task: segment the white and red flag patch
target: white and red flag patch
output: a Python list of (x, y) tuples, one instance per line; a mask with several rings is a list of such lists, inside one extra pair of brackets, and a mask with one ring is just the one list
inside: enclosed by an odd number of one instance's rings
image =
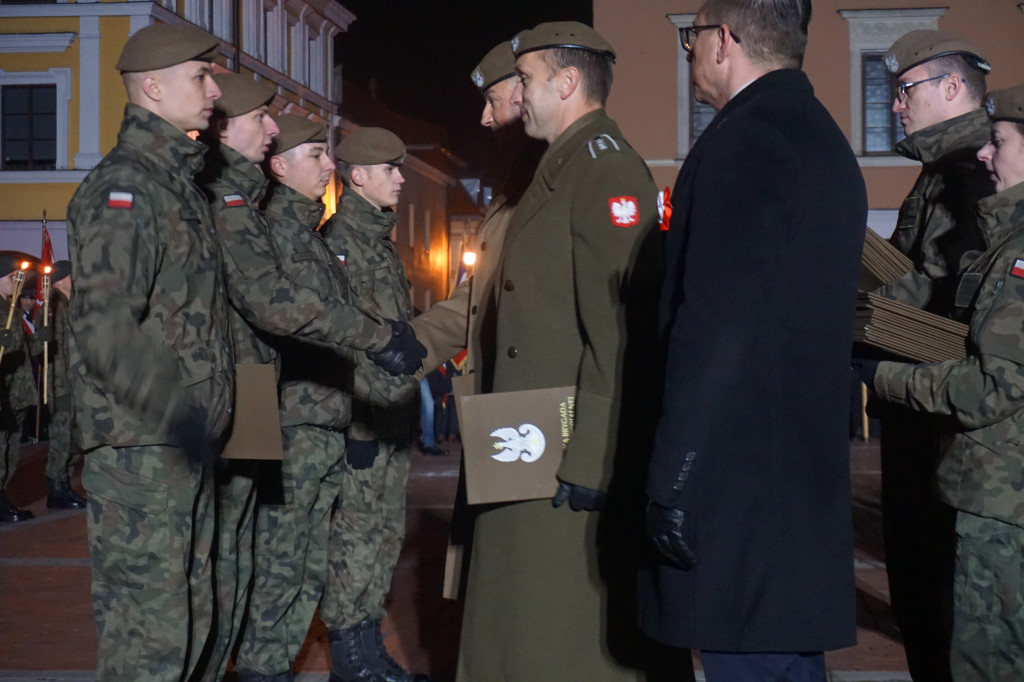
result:
[(245, 202), (244, 198), (240, 195), (236, 194), (226, 195), (223, 199), (225, 204), (229, 207), (233, 207), (244, 206)]
[(133, 204), (133, 194), (129, 192), (110, 192), (108, 196), (108, 207), (113, 208), (131, 208)]
[(1016, 259), (1010, 274), (1016, 277), (1020, 278), (1024, 278), (1024, 259)]
[(613, 225), (625, 228), (637, 225), (639, 221), (639, 216), (638, 203), (636, 197), (630, 196), (620, 196), (608, 198), (610, 217)]

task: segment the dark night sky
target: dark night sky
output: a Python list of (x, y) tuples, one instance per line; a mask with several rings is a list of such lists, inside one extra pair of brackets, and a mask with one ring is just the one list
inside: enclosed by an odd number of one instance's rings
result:
[(369, 79), (375, 79), (378, 98), (400, 113), (444, 126), (453, 151), (467, 159), (479, 163), (493, 147), (492, 134), (478, 124), (484, 101), (469, 79), (470, 72), (488, 50), (502, 40), (509, 39), (520, 30), (544, 21), (575, 20), (592, 23), (592, 0), (522, 0), (499, 3), (482, 0), (339, 0), (358, 17), (336, 41), (336, 59), (341, 62), (344, 76), (368, 88)]

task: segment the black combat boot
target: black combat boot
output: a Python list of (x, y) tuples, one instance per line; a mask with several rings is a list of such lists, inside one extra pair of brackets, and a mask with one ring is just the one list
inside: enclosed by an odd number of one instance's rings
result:
[(331, 682), (429, 682), (429, 677), (407, 672), (387, 653), (380, 628), (380, 622), (367, 620), (349, 629), (329, 630), (330, 650), (332, 665)]
[(9, 502), (3, 490), (0, 490), (0, 522), (7, 523), (15, 523), (25, 521), (34, 518), (34, 514), (29, 510), (21, 509)]
[(68, 480), (48, 479), (48, 487), (49, 491), (47, 499), (47, 508), (72, 509), (83, 509), (86, 505), (86, 500), (75, 492), (72, 488)]
[(264, 674), (248, 670), (241, 670), (236, 673), (237, 682), (294, 682), (294, 673), (291, 669), (285, 672), (274, 674)]

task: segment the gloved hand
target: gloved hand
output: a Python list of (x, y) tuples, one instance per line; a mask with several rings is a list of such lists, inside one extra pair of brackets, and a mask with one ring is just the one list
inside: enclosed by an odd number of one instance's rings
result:
[(0, 329), (0, 346), (9, 349), (14, 345), (16, 338), (13, 330), (5, 329)]
[(392, 337), (386, 346), (380, 351), (367, 351), (366, 356), (392, 376), (411, 375), (418, 370), (427, 354), (427, 350), (416, 338), (412, 326), (406, 322), (391, 320), (387, 320), (392, 328)]
[(873, 390), (875, 375), (880, 362), (879, 360), (864, 358), (854, 358), (851, 362), (851, 366), (860, 378), (863, 383), (867, 385), (868, 388)]
[(370, 468), (373, 464), (379, 452), (379, 444), (377, 440), (362, 440), (348, 439), (346, 442), (346, 457), (349, 464), (354, 470), (362, 470)]
[(49, 343), (54, 341), (54, 330), (52, 325), (47, 325), (45, 326), (40, 326), (36, 328), (34, 334), (37, 340), (41, 343)]
[(574, 511), (599, 511), (604, 508), (606, 497), (604, 492), (579, 486), (559, 480), (558, 488), (552, 500), (552, 506), (557, 509), (568, 500), (570, 508)]
[(219, 454), (215, 449), (209, 435), (208, 420), (204, 411), (193, 405), (186, 405), (176, 410), (176, 414), (172, 416), (168, 430), (168, 436), (171, 444), (180, 448), (189, 460), (200, 463), (204, 466), (211, 465)]
[(697, 557), (684, 539), (682, 531), (687, 517), (687, 512), (677, 508), (663, 506), (651, 500), (648, 504), (646, 512), (646, 528), (649, 539), (670, 566), (685, 570), (692, 568), (697, 562)]

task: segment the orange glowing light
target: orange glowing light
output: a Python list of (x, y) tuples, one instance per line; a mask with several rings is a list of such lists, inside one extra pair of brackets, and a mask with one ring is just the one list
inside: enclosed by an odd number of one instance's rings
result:
[(474, 265), (476, 261), (476, 253), (473, 251), (466, 251), (463, 255), (463, 261), (465, 265), (470, 267)]

